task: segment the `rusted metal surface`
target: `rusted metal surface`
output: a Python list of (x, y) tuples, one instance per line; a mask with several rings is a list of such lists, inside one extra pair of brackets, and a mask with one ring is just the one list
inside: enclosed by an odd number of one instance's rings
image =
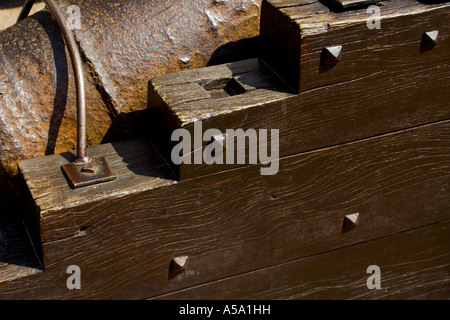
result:
[[(64, 15), (57, 3), (53, 0), (44, 0), (48, 8), (57, 22), (63, 36), (68, 49), (72, 64), (76, 87), (77, 113), (77, 157), (73, 163), (66, 164), (61, 167), (73, 189), (105, 182), (115, 180), (115, 177), (105, 157), (94, 159), (90, 159), (87, 154), (86, 145), (86, 113), (85, 86), (83, 68), (83, 64), (77, 43)], [(18, 19), (20, 21), (26, 18), (32, 7), (34, 0), (28, 0), (24, 5), (23, 9)]]
[[(204, 66), (219, 56), (230, 56), (230, 51), (239, 48), (240, 39), (255, 37), (259, 32), (260, 0), (232, 0), (226, 1), (204, 0), (168, 0), (152, 1), (140, 0), (118, 1), (57, 0), (58, 4), (65, 13), (71, 4), (81, 8), (81, 28), (74, 31), (83, 56), (86, 85), (86, 103), (88, 112), (87, 127), (88, 146), (100, 143), (111, 129), (111, 125), (133, 111), (144, 110), (147, 106), (147, 84), (151, 78), (173, 71)], [(9, 176), (17, 173), (17, 161), (24, 159), (75, 149), (76, 141), (76, 99), (72, 68), (62, 37), (57, 25), (48, 12), (43, 11), (0, 33), (0, 129), (0, 175)], [(238, 52), (233, 52), (236, 58), (240, 58)]]
[(75, 189), (100, 183), (112, 181), (116, 179), (116, 177), (112, 171), (105, 157), (100, 157), (93, 159), (87, 163), (69, 163), (62, 166), (62, 169), (71, 187)]
[[(16, 174), (18, 160), (40, 156), (72, 149), (76, 146), (77, 127), (76, 102), (75, 87), (70, 59), (66, 51), (64, 42), (60, 30), (48, 12), (42, 12), (21, 22), (0, 34), (0, 87), (2, 88), (0, 96), (0, 167), (6, 175)], [(90, 116), (88, 120), (90, 143), (97, 143), (101, 141), (99, 137), (107, 131), (111, 123), (111, 119), (105, 111), (103, 99), (96, 89), (94, 80), (86, 76), (87, 84), (86, 89), (87, 100)], [(85, 73), (90, 70), (84, 64)]]
[(260, 0), (230, 0), (226, 1), (208, 0), (170, 0), (148, 1), (137, 0), (127, 1), (109, 1), (97, 0), (91, 1), (60, 1), (63, 8), (74, 4), (80, 6), (82, 15), (82, 30), (75, 30), (83, 51), (96, 72), (98, 79), (110, 100), (114, 112), (127, 112), (146, 108), (147, 85), (149, 78), (186, 68), (193, 68), (205, 66), (216, 49), (223, 44), (259, 34), (259, 24)]
[[(85, 163), (89, 162), (89, 158), (87, 154), (86, 137), (86, 111), (85, 86), (83, 68), (83, 64), (77, 43), (64, 14), (54, 0), (44, 0), (48, 8), (57, 22), (65, 41), (71, 60), (75, 79), (77, 106), (77, 157), (75, 161), (78, 163)], [(18, 19), (20, 21), (26, 18), (31, 10), (35, 0), (27, 0), (24, 5)]]

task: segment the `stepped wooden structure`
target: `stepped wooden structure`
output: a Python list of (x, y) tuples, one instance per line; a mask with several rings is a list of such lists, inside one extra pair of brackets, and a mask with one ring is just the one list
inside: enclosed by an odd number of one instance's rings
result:
[[(89, 155), (106, 157), (116, 177), (114, 181), (76, 189), (71, 188), (60, 167), (76, 157), (71, 153), (53, 155), (21, 162), (19, 166), (28, 206), (24, 211), (25, 230), (13, 217), (0, 222), (0, 299), (429, 299), (450, 299), (450, 80), (450, 3), (446, 1), (384, 1), (375, 5), (381, 9), (380, 29), (369, 27), (371, 1), (267, 0), (262, 5), (260, 38), (264, 48), (257, 58), (166, 75), (149, 80), (148, 98), (150, 113), (148, 136), (89, 148)], [(261, 175), (260, 170), (266, 164), (173, 164), (170, 155), (174, 142), (170, 140), (173, 130), (183, 128), (193, 133), (197, 121), (202, 121), (203, 129), (279, 129), (279, 172), (274, 175)], [(66, 269), (72, 265), (80, 266), (82, 290), (68, 290)], [(367, 268), (372, 265), (380, 266), (382, 290), (369, 290)]]

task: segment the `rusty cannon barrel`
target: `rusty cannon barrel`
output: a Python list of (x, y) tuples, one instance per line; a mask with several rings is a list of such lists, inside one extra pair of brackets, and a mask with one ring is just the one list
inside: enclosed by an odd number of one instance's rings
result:
[[(56, 0), (57, 4), (65, 14), (71, 25), (83, 59), (84, 76), (86, 85), (87, 135), (88, 145), (94, 145), (106, 140), (111, 132), (130, 129), (139, 112), (147, 108), (147, 87), (149, 79), (163, 74), (187, 68), (196, 68), (221, 62), (231, 56), (236, 59), (253, 54), (249, 45), (259, 33), (259, 19), (261, 0), (157, 0), (153, 1), (143, 0)], [(17, 162), (21, 160), (75, 149), (77, 121), (75, 82), (70, 59), (60, 29), (49, 11), (44, 10), (20, 21), (0, 34), (0, 180), (4, 192), (12, 189), (11, 178), (17, 174)]]

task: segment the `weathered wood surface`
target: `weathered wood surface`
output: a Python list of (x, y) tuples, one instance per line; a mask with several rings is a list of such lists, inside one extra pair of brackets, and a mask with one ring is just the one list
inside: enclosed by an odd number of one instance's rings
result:
[[(450, 192), (450, 122), (447, 121), (281, 159), (279, 175), (261, 177), (258, 165), (175, 183), (168, 178), (164, 183), (150, 176), (166, 169), (157, 159), (153, 163), (160, 168), (154, 171), (147, 168), (147, 188), (134, 190), (124, 186), (134, 184), (132, 174), (120, 186), (128, 192), (97, 196), (97, 201), (91, 197), (104, 188), (114, 191), (116, 182), (83, 191), (88, 202), (75, 190), (68, 191), (67, 182), (61, 179), (58, 164), (62, 162), (61, 156), (36, 159), (21, 165), (21, 170), (32, 185), (33, 194), (40, 208), (41, 233), (45, 272), (12, 282), (0, 291), (0, 298), (121, 298), (134, 299), (147, 298), (283, 263), (355, 244), (369, 241), (450, 219), (450, 204), (447, 199)], [(73, 264), (80, 266), (83, 273), (83, 291), (69, 291), (66, 287), (66, 268)], [(170, 259), (183, 255), (189, 255), (189, 270), (175, 277), (168, 277)], [(357, 212), (361, 215), (360, 226), (347, 233), (342, 233), (343, 216)], [(117, 167), (122, 156), (134, 158), (132, 152), (121, 153), (119, 148), (116, 155), (112, 152), (104, 155)], [(49, 177), (40, 186), (38, 177)], [(43, 192), (52, 186), (52, 192)]]
[[(296, 6), (290, 1), (268, 1), (263, 2), (261, 22), (261, 35), (267, 44), (266, 50), (261, 51), (264, 59), (288, 81), (293, 88), (301, 92), (321, 87), (367, 77), (371, 79), (371, 86), (384, 85), (396, 86), (396, 82), (390, 79), (398, 75), (407, 75), (410, 87), (415, 82), (420, 89), (425, 87), (420, 81), (416, 81), (414, 77), (433, 76), (438, 68), (446, 70), (444, 78), (438, 76), (433, 79), (448, 90), (449, 76), (448, 51), (450, 47), (450, 25), (442, 22), (450, 19), (450, 3), (425, 4), (414, 0), (388, 1), (381, 6), (381, 29), (368, 29), (367, 22), (373, 13), (367, 13), (366, 8), (341, 12), (334, 12), (318, 1), (302, 1)], [(326, 46), (343, 46), (340, 63), (330, 68), (322, 66), (320, 62), (322, 51)], [(420, 49), (423, 33), (434, 30), (439, 30), (438, 45), (425, 53)]]
[[(236, 126), (229, 119), (235, 119), (234, 115), (251, 109), (251, 118), (269, 110), (259, 111), (263, 106), (272, 105), (276, 108), (283, 104), (286, 99), (294, 97), (291, 90), (261, 62), (257, 59), (250, 59), (232, 63), (175, 73), (156, 78), (149, 82), (149, 107), (159, 109), (162, 125), (154, 139), (159, 145), (167, 161), (171, 163), (171, 150), (179, 142), (171, 142), (171, 136), (174, 130), (181, 128), (188, 130), (192, 138), (191, 143), (192, 151), (194, 151), (194, 123), (201, 120), (204, 124), (202, 133), (211, 128), (222, 130), (241, 128)], [(218, 167), (201, 164), (186, 166), (182, 164), (174, 167), (179, 179), (183, 180), (241, 166), (231, 164)], [(273, 109), (269, 111), (273, 118)], [(204, 141), (203, 148), (208, 144)]]
[[(450, 118), (450, 71), (448, 61), (448, 52), (445, 57), (431, 53), (430, 60), (425, 63), (429, 68), (420, 67), (405, 75), (401, 68), (359, 77), (327, 86), (304, 92), (298, 95), (290, 94), (279, 82), (274, 75), (267, 71), (257, 59), (172, 74), (157, 78), (150, 82), (150, 106), (161, 108), (161, 119), (166, 123), (155, 138), (161, 140), (167, 161), (171, 163), (170, 152), (172, 145), (169, 138), (175, 128), (185, 128), (194, 136), (194, 122), (202, 119), (203, 131), (211, 128), (220, 129), (223, 133), (227, 129), (279, 129), (279, 148), (281, 157), (366, 138)], [(197, 84), (214, 82), (223, 84), (234, 76), (241, 83), (247, 84), (250, 88), (261, 87), (236, 96), (216, 99), (203, 96), (200, 92), (206, 93), (205, 89)], [(181, 165), (175, 168), (180, 180), (205, 175), (240, 166), (238, 165)], [(185, 85), (194, 85), (199, 93), (183, 95)]]
[[(222, 299), (227, 300), (268, 299), (424, 299), (450, 299), (450, 229), (449, 221), (395, 235), (378, 240), (353, 246), (323, 254), (298, 260), (202, 285), (154, 298), (164, 300), (187, 299)], [(369, 290), (365, 284), (371, 274), (366, 273), (370, 265), (378, 265), (381, 270), (381, 290)]]
[[(176, 114), (181, 114), (175, 123), (176, 127), (180, 125), (184, 126), (196, 120), (206, 119), (205, 113), (209, 112), (213, 116), (229, 113), (235, 110), (270, 101), (282, 99), (291, 95), (289, 89), (263, 65), (256, 59), (249, 59), (231, 63), (173, 73), (158, 77), (149, 82), (149, 108), (158, 108), (162, 104), (166, 104)], [(245, 90), (242, 95), (231, 96), (223, 93), (222, 98), (214, 99), (219, 91), (223, 91), (228, 83), (234, 79), (240, 87)], [(176, 111), (188, 109), (183, 114)], [(247, 93), (254, 91), (252, 95)]]
[(90, 204), (100, 200), (106, 200), (112, 198), (117, 198), (131, 193), (135, 193), (175, 183), (173, 173), (149, 140), (145, 139), (135, 139), (100, 145), (89, 149), (89, 156), (95, 158), (105, 156), (112, 170), (118, 178), (112, 183), (104, 183), (85, 188), (72, 190), (61, 170), (61, 166), (75, 159), (75, 152), (65, 153), (28, 160), (19, 163), (19, 168), (25, 180), (37, 207), (41, 209), (41, 216), (45, 217), (46, 213), (84, 204)]
[[(110, 144), (101, 145), (90, 149), (89, 156), (94, 157), (106, 156), (108, 162), (117, 178), (113, 183), (102, 183), (89, 188), (71, 189), (68, 182), (62, 172), (61, 166), (75, 159), (75, 153), (67, 153), (55, 155), (48, 158), (41, 158), (23, 162), (18, 165), (26, 184), (23, 198), (32, 198), (31, 203), (25, 209), (27, 226), (39, 255), (42, 242), (47, 240), (40, 229), (40, 221), (35, 221), (36, 215), (39, 219), (45, 214), (54, 210), (60, 210), (73, 206), (89, 205), (96, 201), (112, 198), (119, 198), (131, 193), (141, 192), (149, 189), (176, 183), (174, 174), (151, 143), (147, 140), (138, 139), (131, 141), (122, 141)], [(51, 237), (57, 238), (59, 233), (57, 229)], [(75, 232), (79, 232), (78, 228)]]

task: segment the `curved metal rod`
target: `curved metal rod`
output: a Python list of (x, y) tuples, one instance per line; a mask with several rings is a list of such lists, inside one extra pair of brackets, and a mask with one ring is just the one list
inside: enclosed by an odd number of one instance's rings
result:
[(24, 19), (28, 16), (35, 1), (36, 0), (27, 0), (24, 4), (17, 20), (17, 22), (18, 22)]
[[(86, 113), (85, 86), (81, 56), (73, 33), (67, 25), (66, 19), (63, 13), (54, 0), (43, 0), (51, 12), (58, 24), (63, 35), (66, 44), (68, 48), (69, 53), (73, 68), (75, 79), (77, 98), (77, 157), (75, 161), (77, 163), (86, 163), (90, 161), (87, 155), (86, 144)], [(36, 0), (27, 0), (24, 5), (19, 16), (18, 21), (19, 21), (27, 17), (35, 1)]]

